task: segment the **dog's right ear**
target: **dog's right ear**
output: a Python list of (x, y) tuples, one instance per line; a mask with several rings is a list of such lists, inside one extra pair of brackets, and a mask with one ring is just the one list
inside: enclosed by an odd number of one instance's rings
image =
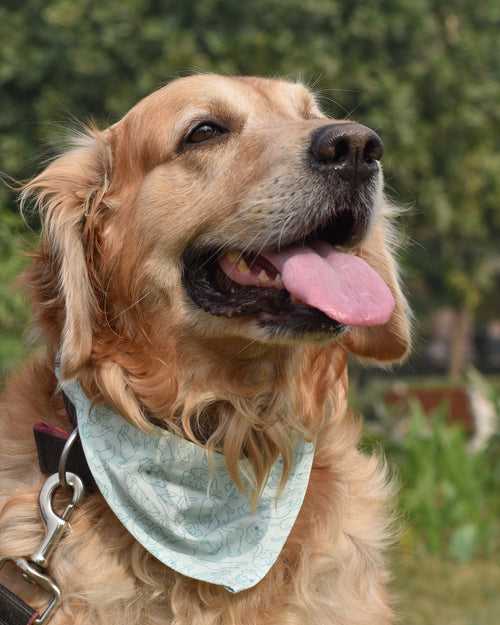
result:
[[(50, 264), (50, 276), (47, 268), (44, 278), (40, 269), (34, 279), (40, 302), (46, 308), (57, 303), (60, 337), (59, 348), (63, 377), (72, 377), (88, 360), (92, 351), (93, 328), (99, 306), (94, 287), (92, 262), (94, 257), (93, 224), (106, 207), (106, 194), (109, 188), (112, 168), (111, 132), (90, 129), (76, 138), (70, 149), (56, 159), (43, 171), (23, 187), (21, 195), (21, 207), (32, 197), (39, 211), (42, 227), (42, 248), (45, 264)], [(48, 286), (48, 280), (57, 277), (57, 283)], [(36, 284), (45, 280), (45, 284)]]

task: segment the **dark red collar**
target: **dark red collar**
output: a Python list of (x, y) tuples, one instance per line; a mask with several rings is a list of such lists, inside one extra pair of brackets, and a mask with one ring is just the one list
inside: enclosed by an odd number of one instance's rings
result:
[[(50, 475), (58, 472), (59, 461), (62, 451), (70, 433), (56, 426), (43, 422), (37, 422), (34, 426), (34, 436), (37, 449), (40, 469), (43, 474)], [(78, 437), (70, 450), (66, 466), (67, 470), (79, 476), (88, 491), (95, 491), (97, 487), (85, 457), (80, 437)], [(61, 391), (69, 423), (73, 428), (77, 427), (76, 412), (73, 405), (67, 396)]]

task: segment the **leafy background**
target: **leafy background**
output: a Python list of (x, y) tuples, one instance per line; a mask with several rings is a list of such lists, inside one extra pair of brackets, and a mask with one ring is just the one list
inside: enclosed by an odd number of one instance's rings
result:
[[(0, 168), (7, 182), (32, 176), (59, 143), (64, 129), (93, 117), (103, 127), (115, 121), (140, 98), (175, 77), (197, 71), (278, 76), (303, 80), (316, 91), (325, 110), (333, 116), (358, 118), (382, 134), (386, 147), (384, 166), (389, 195), (408, 210), (400, 220), (404, 238), (401, 261), (421, 333), (425, 333), (432, 312), (443, 305), (454, 309), (458, 316), (449, 367), (452, 377), (459, 380), (468, 363), (463, 343), (466, 330), (498, 316), (500, 209), (500, 3), (496, 0), (368, 0), (204, 0), (177, 2), (170, 0), (2, 0), (0, 11)], [(401, 512), (406, 529), (396, 559), (404, 622), (410, 625), (492, 625), (500, 622), (499, 574), (497, 563), (500, 472), (495, 439), (483, 452), (470, 456), (465, 433), (440, 417), (430, 419), (414, 404), (405, 437), (399, 439), (391, 430), (369, 436), (367, 444), (382, 445), (398, 469), (402, 485)], [(37, 235), (18, 217), (15, 196), (7, 184), (0, 188), (0, 372), (11, 368), (30, 347), (27, 307), (15, 282)]]
[[(133, 0), (98, 2), (94, 0), (3, 0), (0, 10), (0, 91), (0, 170), (18, 179), (31, 175), (50, 152), (47, 146), (58, 142), (62, 128), (92, 117), (104, 126), (116, 120), (141, 97), (175, 77), (194, 71), (272, 75), (304, 80), (317, 91), (327, 112), (338, 117), (354, 116), (381, 132), (387, 147), (385, 163), (387, 187), (394, 200), (411, 209), (404, 221), (410, 234), (403, 257), (411, 299), (425, 325), (426, 313), (439, 305), (453, 306), (466, 320), (494, 315), (494, 295), (499, 285), (500, 258), (497, 242), (500, 231), (498, 199), (500, 192), (500, 47), (499, 43), (500, 3), (493, 1), (452, 0), (445, 4), (437, 0), (286, 0), (260, 0), (244, 3), (233, 0), (200, 0), (196, 2)], [(0, 216), (15, 211), (12, 194), (0, 195)], [(454, 367), (457, 374), (462, 367), (459, 335)], [(2, 239), (1, 258), (11, 258), (11, 249)], [(0, 331), (4, 337), (12, 331), (2, 320)]]

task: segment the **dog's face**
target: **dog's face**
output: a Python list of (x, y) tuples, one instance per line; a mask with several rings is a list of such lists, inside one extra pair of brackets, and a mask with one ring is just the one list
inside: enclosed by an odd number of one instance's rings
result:
[[(59, 249), (66, 313), (65, 338), (70, 342), (92, 341), (99, 296), (95, 291), (106, 290), (106, 323), (128, 307), (152, 307), (157, 320), (195, 335), (214, 338), (237, 337), (268, 344), (339, 340), (345, 347), (363, 356), (382, 360), (401, 359), (408, 347), (406, 309), (388, 244), (388, 208), (383, 195), (381, 166), (382, 142), (372, 130), (353, 122), (328, 119), (321, 113), (311, 93), (301, 85), (282, 81), (202, 75), (178, 80), (141, 101), (122, 120), (103, 133), (97, 133), (50, 166), (39, 178), (51, 171), (59, 185), (58, 195), (71, 196), (71, 214), (57, 215), (53, 206), (47, 218)], [(56, 196), (53, 188), (46, 183), (49, 200)], [(86, 325), (85, 315), (95, 318)]]

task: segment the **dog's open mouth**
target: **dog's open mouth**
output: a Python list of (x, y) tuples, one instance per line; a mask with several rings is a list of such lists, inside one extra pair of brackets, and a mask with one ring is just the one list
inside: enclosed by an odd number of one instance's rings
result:
[(339, 247), (351, 245), (363, 235), (353, 220), (347, 224), (318, 228), (302, 239), (281, 249), (269, 247), (259, 253), (235, 249), (219, 253), (214, 250), (197, 251), (192, 247), (184, 254), (184, 285), (191, 299), (200, 307), (211, 314), (226, 316), (254, 316), (260, 325), (279, 331), (291, 331), (295, 333), (338, 333), (347, 326), (375, 326), (385, 324), (391, 316), (395, 303), (390, 289), (372, 267), (363, 259), (351, 252), (340, 251)]

